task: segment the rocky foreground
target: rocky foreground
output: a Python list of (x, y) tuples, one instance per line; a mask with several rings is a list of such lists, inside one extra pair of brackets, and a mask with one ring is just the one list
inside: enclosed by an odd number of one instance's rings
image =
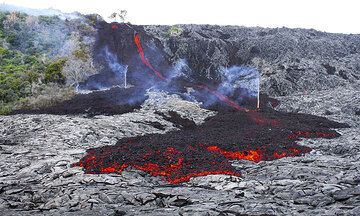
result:
[[(342, 136), (335, 139), (304, 139), (300, 144), (311, 147), (313, 151), (301, 157), (290, 157), (277, 160), (255, 163), (248, 161), (234, 161), (233, 166), (240, 168), (243, 177), (233, 177), (221, 175), (215, 175), (193, 178), (187, 183), (172, 185), (157, 177), (152, 177), (141, 171), (129, 169), (121, 175), (113, 174), (92, 175), (84, 174), (80, 167), (71, 168), (71, 164), (83, 157), (87, 148), (116, 144), (117, 139), (151, 133), (164, 133), (178, 128), (159, 114), (175, 111), (199, 124), (207, 117), (216, 113), (200, 108), (198, 104), (185, 101), (176, 96), (163, 93), (149, 93), (149, 98), (140, 109), (130, 113), (120, 115), (91, 117), (84, 115), (17, 115), (0, 117), (0, 215), (7, 215), (196, 215), (360, 215), (360, 138), (359, 134), (360, 120), (359, 112), (360, 98), (360, 88), (356, 85), (347, 88), (319, 91), (309, 94), (300, 94), (276, 98), (282, 102), (277, 109), (325, 116), (329, 119), (350, 124), (351, 128), (336, 129)], [(154, 127), (154, 122), (161, 124), (162, 128)]]

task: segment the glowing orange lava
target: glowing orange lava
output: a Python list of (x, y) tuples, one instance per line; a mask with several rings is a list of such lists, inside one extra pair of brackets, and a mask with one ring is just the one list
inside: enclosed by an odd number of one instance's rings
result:
[(246, 160), (257, 162), (261, 161), (262, 157), (262, 154), (260, 150), (248, 150), (236, 152), (222, 150), (217, 146), (209, 146), (208, 145), (207, 150), (215, 152), (217, 152), (223, 155), (227, 158), (231, 159)]
[(135, 43), (137, 47), (139, 55), (143, 63), (148, 67), (155, 73), (157, 77), (164, 81), (166, 80), (164, 76), (151, 65), (149, 61), (145, 56), (145, 54), (141, 45), (140, 38), (138, 33), (135, 33), (134, 40)]

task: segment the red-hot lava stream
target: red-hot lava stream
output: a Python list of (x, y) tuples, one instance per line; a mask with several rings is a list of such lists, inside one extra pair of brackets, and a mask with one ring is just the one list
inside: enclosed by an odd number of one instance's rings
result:
[(164, 76), (152, 66), (146, 57), (140, 42), (139, 33), (135, 33), (134, 38), (134, 43), (136, 44), (140, 58), (141, 58), (142, 62), (154, 72), (158, 78), (164, 81), (166, 80)]

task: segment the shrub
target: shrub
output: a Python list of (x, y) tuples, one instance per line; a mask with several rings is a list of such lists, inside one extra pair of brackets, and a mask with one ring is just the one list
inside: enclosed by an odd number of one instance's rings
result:
[(2, 58), (8, 54), (8, 50), (2, 47), (0, 47), (0, 58)]
[(16, 45), (17, 43), (16, 33), (12, 32), (8, 32), (6, 36), (5, 37), (6, 41), (10, 44), (12, 45)]
[(73, 53), (74, 56), (79, 59), (83, 61), (87, 61), (89, 57), (87, 53), (84, 49), (77, 49), (79, 50), (75, 50)]
[(65, 78), (61, 72), (66, 62), (66, 59), (60, 59), (49, 64), (46, 69), (45, 72), (45, 77), (44, 81), (47, 83), (54, 82), (54, 83), (63, 84), (65, 83)]
[(58, 84), (54, 83), (51, 83), (46, 85), (42, 84), (34, 84), (32, 87), (32, 92), (33, 92), (32, 96), (25, 98), (20, 99), (17, 104), (15, 108), (28, 109), (35, 109), (52, 106), (59, 102), (71, 99), (75, 94), (75, 90), (72, 88), (68, 87), (64, 87)]
[(44, 16), (42, 15), (38, 17), (39, 19), (39, 23), (48, 25), (52, 24), (56, 24), (54, 23), (61, 21), (59, 17), (57, 16)]
[(182, 34), (183, 30), (181, 27), (177, 26), (171, 26), (171, 27), (168, 31), (168, 35), (171, 36), (180, 36)]
[(10, 89), (0, 89), (0, 99), (1, 97), (0, 103), (5, 103), (3, 104), (7, 103), (12, 102), (18, 99), (18, 95), (16, 94), (14, 90), (9, 88)]
[(11, 13), (7, 12), (0, 12), (0, 28), (3, 28), (3, 23), (7, 18), (7, 16)]
[(0, 103), (0, 115), (5, 115), (10, 114), (13, 109), (13, 108), (12, 104), (10, 104)]
[(94, 26), (100, 21), (102, 21), (102, 19), (100, 15), (96, 14), (88, 14), (90, 15), (85, 15), (85, 16), (87, 23), (93, 26)]
[(94, 28), (91, 26), (86, 24), (80, 23), (82, 24), (78, 24), (77, 28), (81, 35), (89, 35), (95, 32)]

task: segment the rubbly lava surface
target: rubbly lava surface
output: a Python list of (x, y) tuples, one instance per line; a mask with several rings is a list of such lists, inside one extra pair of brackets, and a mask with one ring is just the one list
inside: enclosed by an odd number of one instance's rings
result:
[[(324, 138), (329, 139), (338, 137), (340, 134), (329, 128), (336, 128), (347, 127), (347, 125), (331, 121), (324, 118), (310, 115), (278, 112), (273, 110), (264, 108), (255, 114), (251, 111), (240, 111), (226, 107), (220, 111), (217, 115), (208, 119), (203, 125), (197, 126), (189, 124), (190, 120), (182, 119), (174, 112), (170, 113), (168, 120), (183, 126), (181, 131), (175, 131), (165, 134), (156, 134), (119, 140), (116, 145), (90, 149), (87, 151), (87, 155), (73, 166), (83, 166), (86, 173), (92, 174), (101, 173), (120, 173), (126, 168), (130, 167), (148, 172), (151, 176), (161, 176), (167, 181), (174, 184), (187, 181), (192, 177), (214, 174), (222, 174), (240, 176), (240, 171), (232, 168), (230, 160), (249, 160), (255, 162), (273, 160), (285, 157), (299, 156), (312, 150), (308, 147), (302, 146), (296, 143), (301, 138)], [(264, 121), (260, 122), (254, 116)]]

